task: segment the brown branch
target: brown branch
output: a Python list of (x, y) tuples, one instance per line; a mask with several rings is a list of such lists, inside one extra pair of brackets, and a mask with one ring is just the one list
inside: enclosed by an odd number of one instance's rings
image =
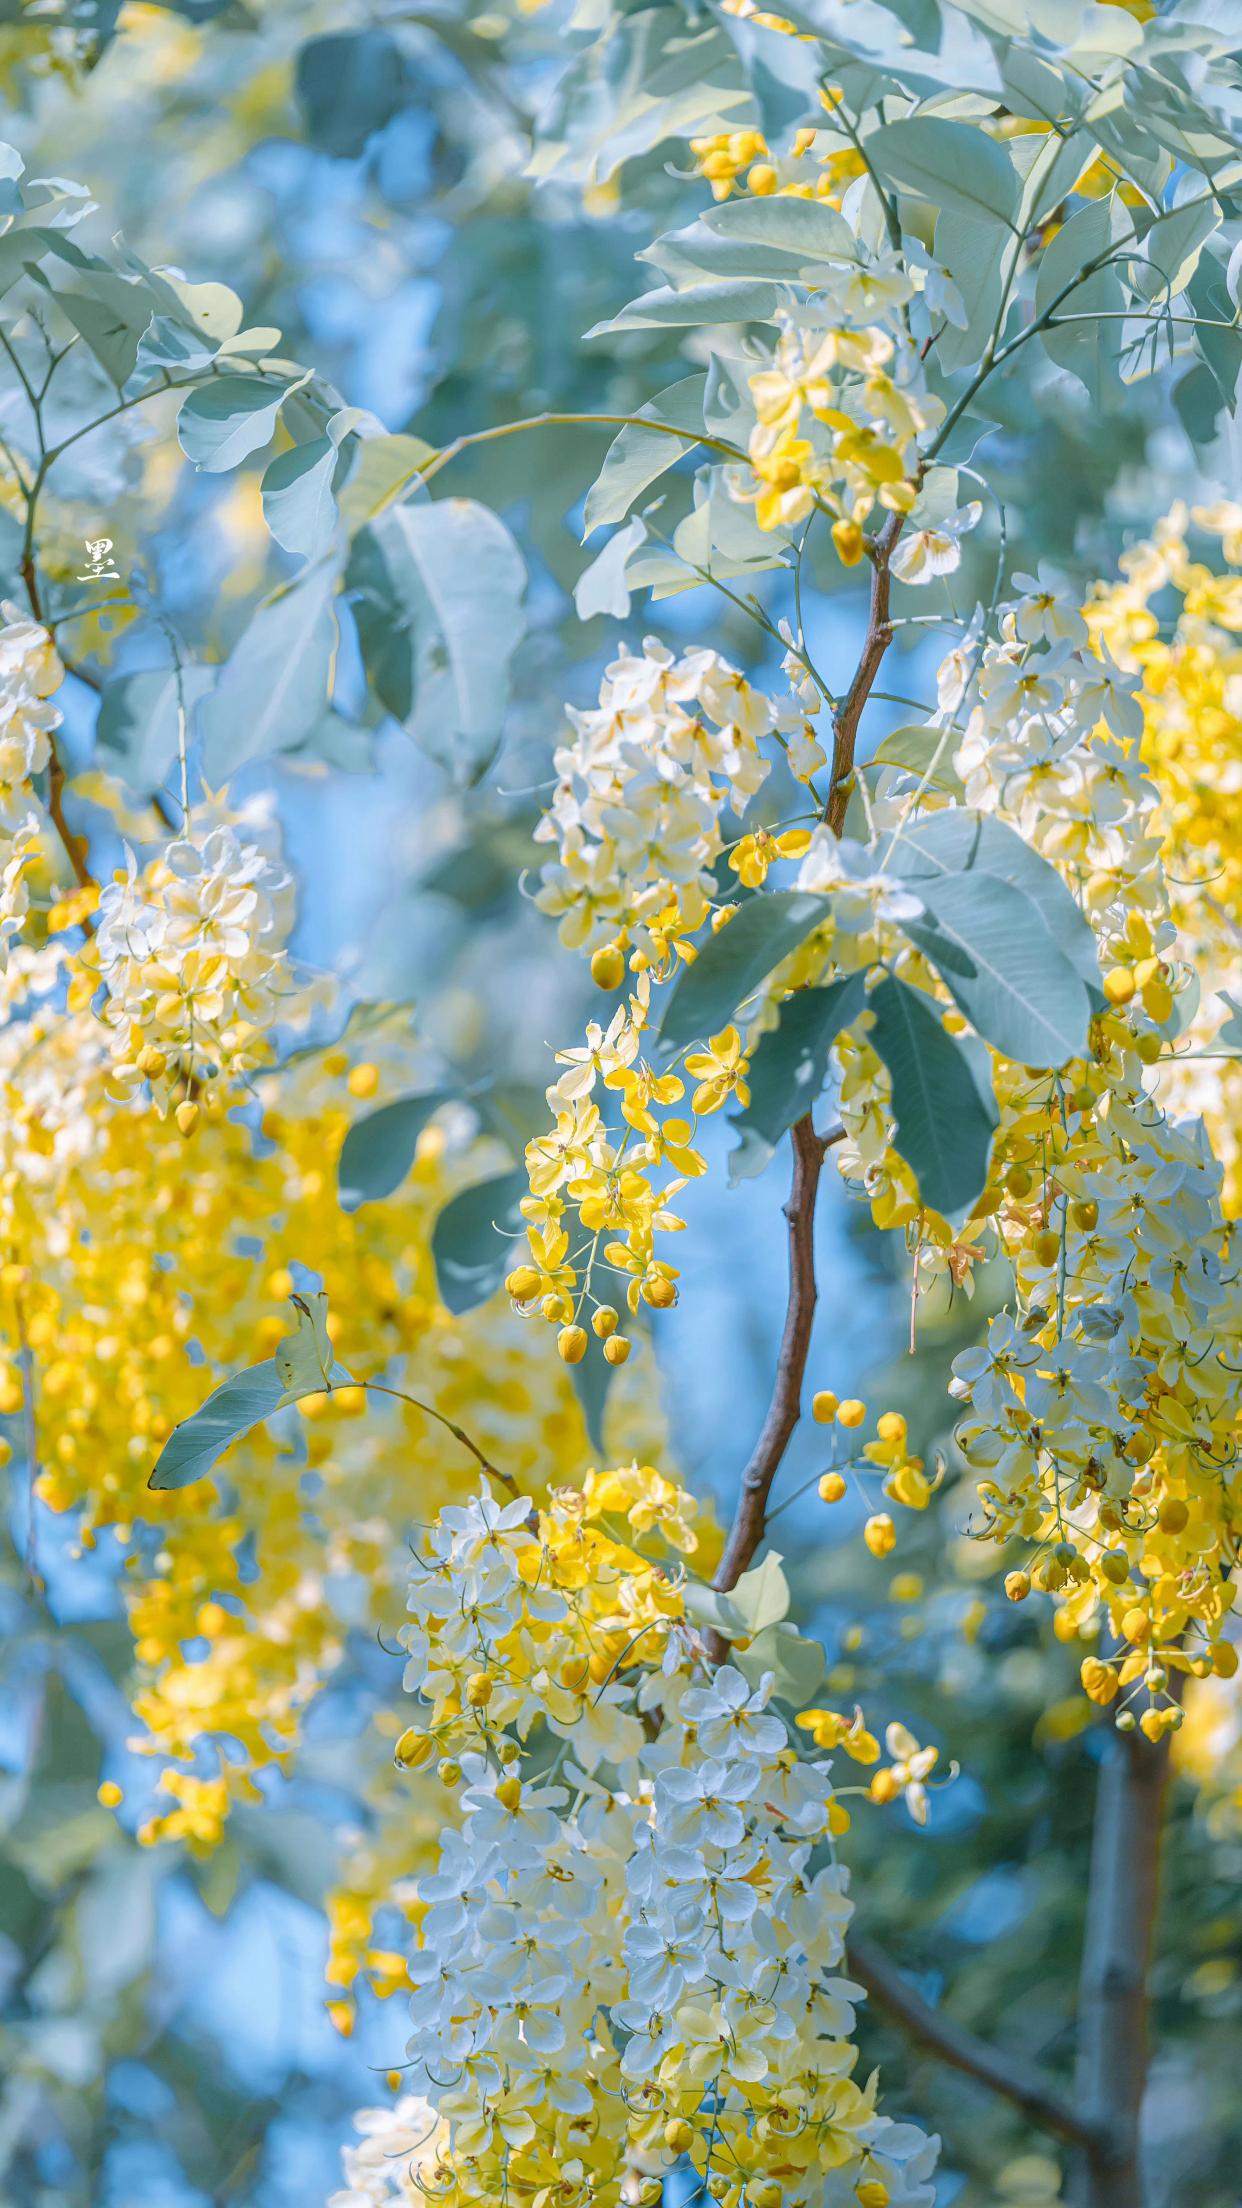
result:
[(773, 1481), (800, 1414), (801, 1395), (817, 1295), (814, 1270), (813, 1235), (816, 1196), (825, 1148), (807, 1113), (792, 1127), (793, 1173), (790, 1197), (784, 1209), (789, 1231), (789, 1296), (772, 1397), (760, 1436), (744, 1471), (733, 1522), (714, 1584), (721, 1592), (731, 1589), (750, 1565), (763, 1535), (767, 1501)]
[(834, 713), (834, 748), (831, 782), (825, 820), (837, 836), (842, 834), (849, 798), (860, 718), (893, 635), (890, 619), (891, 578), (889, 561), (906, 520), (902, 513), (892, 513), (868, 548), (873, 567), (868, 627), (859, 662), (847, 692)]
[[(950, 2066), (970, 2076), (1017, 2107), (1033, 2123), (1092, 2155), (1101, 2151), (1103, 2140), (1098, 2130), (1026, 2056), (1012, 2057), (981, 2039), (925, 2000), (881, 1949), (865, 1936), (851, 1931), (847, 1947), (847, 1970), (901, 2025), (906, 2033)], [(1126, 2208), (1136, 2208), (1137, 2196), (1127, 2198)]]
[[(79, 888), (94, 888), (98, 887), (86, 861), (82, 840), (70, 829), (63, 808), (64, 768), (53, 738), (49, 733), (50, 759), (47, 810), (67, 855)], [(34, 619), (42, 624), (43, 615), (33, 548), (28, 541), (19, 566)], [(93, 929), (93, 922), (88, 914), (83, 924), (89, 934)]]
[[(1161, 1845), (1169, 1764), (1169, 1736), (1154, 1745), (1137, 1732), (1125, 1737), (1111, 1728), (1098, 1781), (1078, 2007), (1077, 2093), (1094, 2138), (1085, 2155), (1078, 2196), (1088, 2208), (1138, 2208), (1144, 2197), (1139, 2147), (1139, 2122), (1148, 2064), (1148, 1978), (1158, 1902)], [(1184, 1681), (1175, 1672), (1172, 1686), (1177, 1692)]]

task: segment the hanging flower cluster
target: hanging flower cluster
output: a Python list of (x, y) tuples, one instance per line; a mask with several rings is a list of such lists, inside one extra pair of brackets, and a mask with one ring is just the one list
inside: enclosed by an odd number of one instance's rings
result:
[(856, 256), (828, 269), (808, 305), (782, 316), (780, 334), (767, 366), (748, 377), (756, 419), (749, 436), (750, 479), (738, 471), (733, 478), (734, 496), (754, 501), (758, 526), (766, 531), (797, 526), (820, 504), (832, 517), (832, 536), (840, 559), (849, 566), (863, 557), (864, 527), (877, 503), (886, 511), (908, 513), (916, 501), (920, 466), (918, 438), (943, 419), (943, 403), (928, 391), (906, 311), (915, 289), (905, 262), (895, 253), (868, 255), (860, 244)]
[(432, 1875), (419, 1877), (419, 1944), (408, 1963), (413, 1984), (410, 2082), (440, 2119), (432, 2187), (442, 2199), (492, 2201), (517, 2193), (542, 2207), (657, 2199), (665, 2170), (684, 2157), (727, 2208), (824, 2201), (930, 2203), (934, 2142), (877, 2114), (874, 2084), (856, 2085), (851, 2037), (857, 1989), (840, 1975), (849, 1910), (843, 1870), (811, 1856), (840, 1827), (827, 1763), (801, 1760), (763, 1680), (756, 1689), (729, 1663), (695, 1683), (703, 1646), (663, 1574), (592, 1523), (594, 1505), (563, 1491), (539, 1514), (525, 1496), (501, 1506), (488, 1497), (444, 1512), (414, 1560), (406, 1683), (421, 1694), (426, 1714), (398, 1755), (452, 1748), (461, 1806)]
[(60, 712), (47, 701), (63, 681), (64, 670), (48, 632), (8, 600), (0, 604), (3, 625), (0, 629), (0, 972), (5, 964), (10, 943), (20, 932), (29, 907), (27, 873), (39, 850), (40, 830), (32, 788), (33, 778), (47, 769), (51, 757), (50, 734), (61, 722)]
[(558, 788), (535, 832), (537, 841), (556, 843), (558, 857), (545, 865), (536, 903), (560, 920), (561, 941), (593, 952), (592, 971), (602, 986), (616, 987), (624, 976), (626, 950), (657, 970), (668, 964), (675, 946), (702, 925), (714, 885), (710, 870), (722, 852), (721, 815), (727, 806), (738, 817), (770, 771), (759, 741), (772, 730), (800, 731), (805, 717), (793, 704), (778, 706), (713, 651), (697, 648), (679, 658), (653, 637), (637, 656), (624, 649), (605, 674), (598, 707), (584, 712), (568, 709), (576, 736), (554, 754)]
[[(1176, 1043), (1177, 1059), (1163, 1067), (1161, 1093), (1178, 1112), (1202, 1114), (1225, 1175), (1225, 1206), (1231, 1218), (1242, 1214), (1242, 1057), (1222, 1054), (1242, 1050), (1242, 1034), (1222, 1043), (1218, 1030), (1242, 998), (1242, 862), (1234, 822), (1242, 776), (1242, 506), (1225, 500), (1189, 513), (1181, 505), (1121, 560), (1123, 580), (1098, 595), (1085, 609), (1093, 631), (1123, 666), (1140, 672), (1144, 759), (1160, 792), (1156, 829), (1164, 836), (1169, 901), (1183, 955), (1193, 963), (1203, 985), (1200, 1004), (1184, 1021)], [(1174, 591), (1181, 602), (1170, 635), (1150, 608), (1158, 593)], [(1193, 528), (1211, 555), (1192, 559), (1187, 541)]]
[(226, 823), (210, 829), (200, 845), (184, 836), (141, 869), (131, 851), (126, 870), (102, 889), (97, 935), (83, 961), (87, 985), (97, 975), (104, 988), (102, 1018), (112, 1034), (113, 1078), (124, 1095), (146, 1084), (159, 1113), (174, 1109), (181, 1132), (192, 1133), (202, 1101), (242, 1080), (270, 1056), (269, 1032), (293, 986), (285, 947), (292, 919), (292, 882), (284, 868)]

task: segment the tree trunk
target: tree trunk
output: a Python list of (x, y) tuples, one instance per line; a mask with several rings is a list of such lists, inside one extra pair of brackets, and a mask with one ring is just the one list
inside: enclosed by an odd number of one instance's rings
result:
[(1081, 2114), (1101, 2140), (1084, 2154), (1077, 2195), (1084, 2208), (1146, 2208), (1138, 2127), (1147, 2073), (1147, 1986), (1158, 1897), (1161, 1840), (1168, 1772), (1168, 1737), (1154, 1745), (1139, 1734), (1119, 1735), (1114, 1731), (1104, 1752), (1097, 1794), (1084, 1948), (1079, 1986), (1077, 2085)]

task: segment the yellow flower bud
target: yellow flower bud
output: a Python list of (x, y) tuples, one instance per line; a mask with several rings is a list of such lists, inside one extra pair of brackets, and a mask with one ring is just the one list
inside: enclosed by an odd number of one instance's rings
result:
[(1022, 1570), (1013, 1570), (1005, 1576), (1004, 1589), (1009, 1601), (1020, 1602), (1027, 1598), (1031, 1590), (1031, 1579), (1027, 1572)]
[(901, 1784), (892, 1768), (886, 1768), (876, 1772), (871, 1780), (868, 1792), (871, 1800), (882, 1805), (890, 1803), (901, 1793)]
[(564, 1363), (572, 1365), (581, 1361), (587, 1351), (588, 1339), (585, 1329), (575, 1324), (562, 1326), (557, 1338), (558, 1353)]
[(1112, 1701), (1120, 1689), (1119, 1678), (1109, 1665), (1094, 1657), (1088, 1657), (1081, 1663), (1080, 1674), (1083, 1689), (1092, 1701), (1102, 1706)]
[(395, 1765), (404, 1769), (417, 1769), (429, 1762), (435, 1752), (435, 1743), (432, 1735), (412, 1725), (402, 1732), (395, 1745), (393, 1753)]
[(1060, 1254), (1061, 1242), (1059, 1234), (1051, 1228), (1039, 1231), (1032, 1239), (1031, 1246), (1032, 1254), (1041, 1266), (1049, 1266), (1057, 1262)]
[(631, 1341), (622, 1335), (613, 1335), (604, 1341), (603, 1354), (606, 1361), (610, 1366), (619, 1367), (627, 1361), (631, 1351)]
[(456, 1758), (446, 1758), (441, 1760), (437, 1768), (437, 1775), (442, 1784), (448, 1787), (455, 1787), (461, 1778), (461, 1767)]
[(863, 555), (864, 545), (863, 533), (858, 523), (840, 518), (832, 526), (831, 535), (841, 563), (847, 567), (857, 564)]
[(866, 1404), (858, 1399), (846, 1399), (840, 1403), (837, 1412), (837, 1420), (846, 1429), (855, 1429), (863, 1425), (867, 1415)]
[(861, 2182), (856, 2189), (856, 2199), (860, 2208), (887, 2208), (891, 2197), (887, 2188), (880, 2179), (868, 2179)]
[(506, 1276), (505, 1283), (506, 1290), (513, 1299), (520, 1302), (532, 1300), (540, 1291), (540, 1275), (537, 1269), (528, 1263), (517, 1267)]
[(686, 2152), (690, 2146), (695, 2136), (694, 2127), (683, 2118), (673, 2118), (666, 2123), (664, 2129), (664, 2140), (667, 2147), (673, 2152), (679, 2154)]
[(864, 1542), (871, 1554), (879, 1559), (887, 1556), (895, 1546), (896, 1534), (893, 1519), (886, 1513), (876, 1513), (866, 1521), (863, 1531)]
[(1107, 971), (1103, 979), (1103, 991), (1109, 1003), (1115, 1006), (1122, 1006), (1130, 1002), (1135, 994), (1137, 985), (1133, 968), (1118, 964)]
[(595, 1312), (591, 1320), (592, 1330), (599, 1339), (604, 1340), (616, 1333), (619, 1322), (619, 1315), (613, 1307), (602, 1304)]
[(485, 1708), (491, 1700), (494, 1684), (491, 1674), (486, 1671), (478, 1671), (471, 1674), (466, 1683), (466, 1699), (469, 1706), (475, 1709)]
[[(778, 183), (777, 172), (771, 164), (761, 162), (753, 165), (748, 174), (747, 183), (749, 190), (757, 196), (768, 196), (776, 191)], [(752, 2189), (752, 2198), (755, 2197)]]
[(1176, 1534), (1184, 1530), (1189, 1521), (1189, 1510), (1187, 1504), (1179, 1498), (1171, 1497), (1162, 1502), (1159, 1512), (1159, 1525), (1162, 1532)]
[(592, 979), (601, 990), (612, 992), (621, 986), (625, 973), (625, 958), (622, 949), (617, 944), (610, 944), (595, 951), (590, 960), (590, 968)]
[(504, 1808), (512, 1813), (519, 1805), (522, 1790), (521, 1781), (515, 1776), (509, 1776), (499, 1781), (496, 1788), (496, 1798)]
[(1146, 1643), (1151, 1637), (1151, 1622), (1146, 1612), (1135, 1605), (1125, 1611), (1121, 1621), (1121, 1630), (1124, 1638), (1133, 1643)]
[(835, 1503), (843, 1498), (847, 1490), (847, 1484), (842, 1475), (836, 1472), (830, 1472), (823, 1475), (818, 1482), (818, 1493), (821, 1500), (829, 1505)]
[(123, 1799), (123, 1791), (119, 1784), (112, 1780), (104, 1780), (97, 1789), (97, 1799), (102, 1806), (108, 1809), (113, 1809), (120, 1805)]
[(174, 1115), (177, 1127), (182, 1135), (188, 1138), (194, 1131), (198, 1124), (200, 1116), (200, 1108), (197, 1102), (186, 1098), (176, 1108)]
[(346, 1085), (350, 1095), (359, 1100), (368, 1100), (376, 1094), (380, 1081), (379, 1068), (373, 1063), (364, 1061), (355, 1065), (349, 1072)]
[(877, 1423), (877, 1435), (880, 1440), (886, 1442), (898, 1441), (904, 1443), (907, 1436), (907, 1422), (901, 1414), (896, 1412), (886, 1412), (881, 1415)]
[(1223, 1641), (1215, 1643), (1211, 1650), (1211, 1659), (1212, 1669), (1217, 1677), (1231, 1678), (1236, 1675), (1239, 1667), (1238, 1650), (1232, 1642)]
[(812, 1400), (812, 1417), (818, 1423), (832, 1423), (836, 1418), (839, 1407), (839, 1398), (831, 1390), (822, 1390), (815, 1393)]

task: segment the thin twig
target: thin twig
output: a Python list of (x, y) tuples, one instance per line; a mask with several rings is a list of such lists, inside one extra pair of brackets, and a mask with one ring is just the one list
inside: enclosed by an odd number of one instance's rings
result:
[(473, 1455), (484, 1471), (501, 1482), (512, 1493), (516, 1495), (516, 1484), (511, 1475), (498, 1469), (463, 1429), (433, 1406), (402, 1391), (374, 1381), (359, 1382), (368, 1391), (388, 1396), (414, 1407), (439, 1423)]
[(922, 1997), (885, 1953), (864, 1935), (851, 1931), (847, 1951), (847, 1970), (902, 2026), (909, 2036), (927, 2047), (944, 2062), (975, 2079), (1019, 2108), (1033, 2123), (1080, 2148), (1098, 2151), (1100, 2140), (1098, 2131), (1027, 2057), (1011, 2057), (968, 2031)]
[(860, 659), (851, 683), (834, 716), (834, 749), (830, 790), (826, 814), (827, 825), (840, 837), (848, 806), (859, 722), (894, 633), (889, 618), (891, 594), (890, 560), (906, 517), (896, 512), (888, 518), (869, 548), (873, 566), (868, 626)]
[(729, 1591), (748, 1568), (762, 1539), (768, 1495), (800, 1414), (802, 1390), (817, 1296), (813, 1244), (815, 1202), (825, 1148), (807, 1113), (792, 1127), (793, 1177), (785, 1212), (789, 1233), (789, 1296), (772, 1397), (764, 1425), (742, 1477), (734, 1519), (714, 1584), (721, 1591)]

